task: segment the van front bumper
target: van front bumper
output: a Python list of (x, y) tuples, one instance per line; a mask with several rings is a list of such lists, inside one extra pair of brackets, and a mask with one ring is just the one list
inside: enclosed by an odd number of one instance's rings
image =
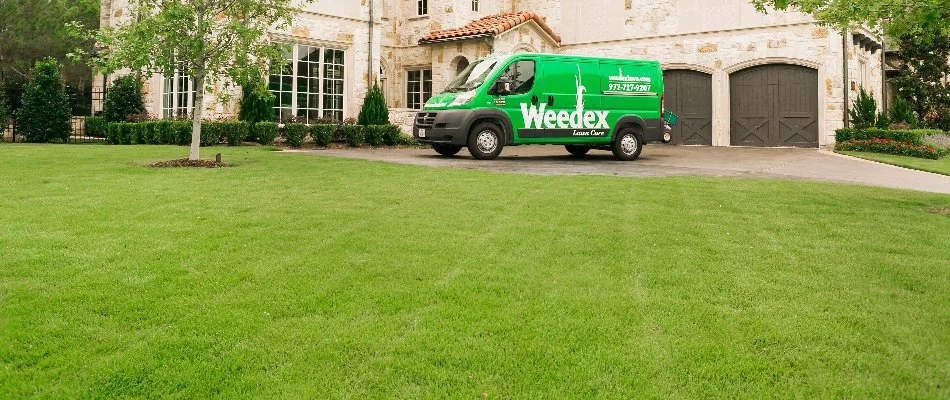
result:
[(464, 128), (472, 115), (472, 110), (442, 110), (438, 111), (424, 111), (417, 113), (414, 121), (413, 130), (413, 137), (418, 141), (424, 143), (431, 143), (461, 145), (463, 146), (467, 144), (467, 132)]

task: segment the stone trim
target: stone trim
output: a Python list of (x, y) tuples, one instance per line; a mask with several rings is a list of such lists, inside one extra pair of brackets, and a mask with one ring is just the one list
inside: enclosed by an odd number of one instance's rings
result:
[(785, 64), (796, 65), (818, 70), (822, 69), (822, 64), (818, 62), (809, 60), (785, 57), (764, 57), (766, 58), (761, 58), (744, 61), (733, 65), (723, 69), (726, 74), (732, 74), (751, 67), (769, 64)]
[(660, 67), (664, 70), (690, 70), (704, 73), (710, 75), (715, 75), (715, 69), (701, 65), (697, 64), (683, 63), (662, 63)]
[(641, 41), (659, 40), (664, 41), (675, 38), (713, 36), (722, 35), (729, 35), (747, 32), (776, 30), (780, 31), (795, 27), (816, 26), (816, 22), (799, 22), (788, 24), (763, 26), (711, 31), (673, 34), (663, 34), (633, 38), (627, 38), (598, 41), (570, 43), (562, 43), (561, 46), (566, 48), (605, 44), (631, 43)]
[(310, 45), (314, 46), (335, 48), (341, 50), (348, 50), (353, 46), (352, 42), (304, 37), (290, 34), (278, 33), (270, 33), (270, 40), (273, 42), (278, 42), (292, 44)]

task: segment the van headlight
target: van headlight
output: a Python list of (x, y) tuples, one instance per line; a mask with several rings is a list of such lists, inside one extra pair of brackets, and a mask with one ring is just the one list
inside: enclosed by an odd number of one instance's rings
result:
[(474, 98), (476, 94), (473, 90), (469, 92), (462, 93), (455, 97), (455, 98), (450, 104), (450, 106), (460, 106), (468, 103)]

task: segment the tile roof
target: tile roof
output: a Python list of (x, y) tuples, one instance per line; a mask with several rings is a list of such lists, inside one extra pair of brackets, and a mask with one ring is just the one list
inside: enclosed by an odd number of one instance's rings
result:
[(484, 17), (473, 21), (460, 28), (440, 30), (432, 32), (418, 42), (422, 44), (494, 36), (504, 33), (521, 24), (531, 20), (535, 21), (543, 31), (559, 44), (561, 40), (560, 36), (556, 34), (539, 14), (529, 11), (506, 13)]

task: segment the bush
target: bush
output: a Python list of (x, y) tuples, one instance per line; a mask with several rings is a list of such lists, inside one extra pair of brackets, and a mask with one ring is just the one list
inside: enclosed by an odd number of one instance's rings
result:
[(889, 110), (889, 121), (896, 124), (900, 123), (912, 126), (916, 126), (916, 119), (909, 102), (900, 97), (899, 96)]
[(103, 115), (106, 120), (110, 122), (119, 122), (128, 121), (129, 116), (145, 113), (141, 82), (132, 76), (129, 75), (116, 78), (108, 90), (103, 107)]
[(307, 125), (300, 123), (289, 123), (284, 126), (283, 135), (287, 144), (292, 147), (300, 147), (303, 143), (310, 129)]
[(311, 127), (311, 135), (314, 141), (317, 146), (326, 147), (332, 142), (334, 134), (337, 129), (337, 125), (327, 124), (316, 124)]
[(364, 138), (366, 143), (372, 146), (381, 146), (384, 142), (384, 125), (370, 125), (364, 127)]
[(855, 129), (861, 129), (876, 126), (877, 109), (876, 100), (867, 93), (862, 86), (857, 98), (855, 99), (849, 112), (849, 116)]
[(128, 128), (129, 136), (129, 140), (130, 144), (145, 144), (145, 138), (143, 134), (143, 127), (141, 123), (127, 123), (126, 125)]
[(384, 144), (392, 146), (401, 144), (401, 140), (406, 136), (403, 135), (399, 126), (392, 124), (382, 125), (383, 132)]
[(174, 139), (172, 144), (181, 145), (190, 145), (192, 141), (193, 126), (193, 122), (189, 120), (176, 120), (172, 122), (172, 129), (174, 133)]
[(239, 120), (251, 123), (264, 122), (270, 122), (274, 120), (274, 112), (273, 108), (274, 102), (274, 96), (267, 88), (266, 82), (256, 82), (248, 85), (242, 85), (242, 98), (240, 102)]
[(119, 128), (117, 123), (107, 123), (105, 131), (106, 133), (106, 142), (112, 144), (119, 144), (118, 135)]
[(106, 129), (108, 122), (102, 117), (95, 116), (85, 117), (84, 124), (84, 135), (87, 136), (101, 138), (106, 137)]
[(902, 142), (889, 139), (874, 138), (870, 139), (863, 139), (851, 140), (836, 144), (836, 150), (841, 151), (856, 151), (880, 153), (931, 159), (938, 159), (950, 153), (950, 150), (927, 145), (920, 145), (909, 142)]
[(917, 129), (913, 130), (889, 130), (874, 128), (869, 128), (865, 129), (842, 129), (836, 130), (836, 142), (844, 142), (852, 140), (864, 140), (876, 138), (883, 139), (887, 139), (899, 142), (909, 142), (916, 145), (921, 145), (926, 136), (941, 134), (942, 132), (938, 130)]
[(118, 129), (117, 138), (118, 144), (131, 144), (132, 140), (131, 123), (121, 122), (118, 125)]
[(222, 123), (222, 128), (221, 135), (230, 146), (235, 146), (240, 145), (243, 141), (247, 139), (250, 134), (250, 123), (243, 121), (229, 121)]
[(360, 125), (344, 125), (343, 130), (344, 136), (346, 141), (349, 146), (357, 147), (363, 144), (364, 140), (364, 126)]
[(389, 114), (382, 91), (376, 83), (367, 93), (360, 112), (358, 116), (358, 121), (359, 125), (367, 126), (378, 125), (384, 125), (389, 123)]
[(23, 95), (22, 106), (16, 113), (16, 128), (28, 142), (38, 142), (67, 141), (72, 131), (71, 122), (71, 110), (68, 98), (65, 92), (60, 73), (60, 65), (53, 59), (49, 57), (36, 63), (32, 73), (31, 79)]
[(161, 137), (157, 129), (157, 121), (145, 121), (140, 123), (142, 131), (142, 135), (145, 143), (148, 144), (163, 144)]
[(278, 135), (278, 124), (273, 122), (260, 122), (253, 125), (253, 134), (259, 144), (266, 145), (272, 144)]

